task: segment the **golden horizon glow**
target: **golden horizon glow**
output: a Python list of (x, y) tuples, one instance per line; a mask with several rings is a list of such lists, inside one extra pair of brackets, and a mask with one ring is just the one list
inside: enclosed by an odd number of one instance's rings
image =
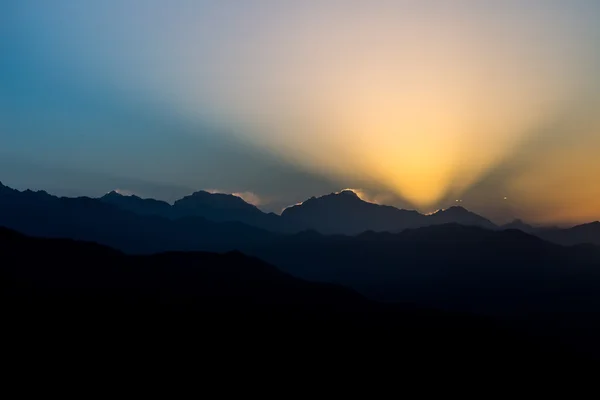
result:
[[(224, 114), (239, 123), (239, 132), (248, 132), (247, 139), (311, 171), (335, 178), (375, 181), (421, 209), (433, 209), (444, 197), (460, 195), (501, 162), (554, 114), (576, 97), (582, 83), (576, 78), (586, 58), (567, 46), (561, 46), (571, 27), (551, 12), (515, 17), (508, 26), (503, 19), (485, 14), (474, 14), (460, 8), (431, 13), (429, 9), (412, 8), (410, 18), (400, 18), (403, 24), (398, 24), (398, 14), (387, 15), (382, 11), (360, 14), (338, 10), (335, 19), (318, 18), (311, 14), (299, 13), (293, 23), (282, 27), (265, 25), (250, 41), (254, 52), (245, 72), (241, 91), (256, 101), (225, 97)], [(556, 45), (552, 47), (540, 45), (539, 37)], [(562, 29), (557, 28), (556, 21), (564, 23)]]

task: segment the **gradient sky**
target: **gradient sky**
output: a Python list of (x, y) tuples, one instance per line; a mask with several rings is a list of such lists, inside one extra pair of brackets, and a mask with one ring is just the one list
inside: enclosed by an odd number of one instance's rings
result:
[(262, 0), (97, 0), (10, 0), (0, 2), (0, 181), (15, 187), (41, 189), (64, 195), (100, 195), (112, 189), (171, 201), (199, 188), (239, 194), (264, 209), (277, 212), (308, 197), (354, 187), (365, 199), (428, 212), (457, 203), (500, 222), (517, 217), (536, 223), (576, 223), (600, 219), (600, 4), (597, 0), (414, 1)]

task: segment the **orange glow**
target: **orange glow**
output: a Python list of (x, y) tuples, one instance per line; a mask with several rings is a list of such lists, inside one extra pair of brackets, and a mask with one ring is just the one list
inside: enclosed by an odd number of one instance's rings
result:
[[(401, 2), (344, 2), (344, 8), (334, 1), (304, 2), (279, 7), (271, 4), (256, 21), (245, 18), (238, 21), (244, 34), (221, 44), (214, 58), (187, 58), (177, 69), (177, 79), (169, 82), (177, 96), (178, 109), (209, 111), (216, 121), (226, 121), (242, 141), (267, 150), (300, 168), (356, 188), (366, 182), (425, 211), (443, 207), (447, 198), (463, 198), (481, 179), (513, 158), (520, 148), (539, 134), (557, 114), (580, 101), (584, 89), (599, 92), (600, 60), (596, 50), (597, 24), (582, 24), (582, 10), (547, 7), (543, 1), (527, 7), (520, 2), (491, 2), (485, 7), (479, 2)], [(485, 189), (493, 191), (477, 198), (503, 202), (506, 187), (520, 187), (526, 175), (537, 176), (535, 164), (530, 171), (520, 171), (523, 177)], [(561, 176), (548, 166), (547, 177)], [(510, 203), (515, 205), (520, 199), (511, 192)], [(195, 54), (193, 49), (180, 49), (187, 54)], [(588, 168), (594, 180), (599, 174)], [(561, 135), (580, 135), (565, 130)]]
[[(510, 183), (511, 189), (517, 197), (519, 203), (532, 221), (543, 223), (574, 223), (588, 222), (600, 219), (600, 158), (597, 153), (600, 148), (600, 120), (590, 124), (582, 124), (578, 127), (571, 127), (572, 136), (564, 138), (550, 148), (530, 155), (530, 164), (516, 177)], [(587, 137), (586, 141), (581, 141), (581, 137)]]
[(565, 57), (565, 49), (536, 46), (536, 35), (541, 33), (550, 37), (566, 35), (553, 26), (553, 15), (531, 27), (530, 19), (516, 20), (509, 26), (491, 16), (476, 18), (464, 10), (430, 14), (428, 10), (412, 10), (414, 14), (398, 23), (398, 14), (386, 14), (383, 7), (377, 12), (358, 14), (337, 10), (335, 19), (317, 18), (312, 14), (298, 14), (292, 24), (265, 26), (248, 39), (253, 53), (247, 61), (241, 54), (246, 70), (238, 90), (249, 97), (225, 97), (223, 107), (229, 117), (239, 123), (239, 132), (248, 132), (247, 139), (310, 171), (346, 180), (359, 179), (377, 182), (421, 209), (433, 209), (445, 195), (461, 195), (488, 171), (499, 164), (552, 114), (570, 100), (579, 87), (576, 77), (581, 59)]

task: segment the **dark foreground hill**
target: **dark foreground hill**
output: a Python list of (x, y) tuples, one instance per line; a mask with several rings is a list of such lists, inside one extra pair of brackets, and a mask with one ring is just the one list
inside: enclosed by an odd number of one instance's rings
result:
[(254, 248), (249, 252), (300, 278), (343, 285), (354, 289), (372, 299), (416, 304), (429, 307), (525, 321), (531, 325), (532, 329), (564, 337), (566, 341), (580, 346), (583, 351), (594, 351), (600, 355), (600, 347), (595, 339), (600, 333), (600, 249), (587, 245), (565, 247), (547, 242), (517, 230), (496, 231), (450, 224), (410, 230), (395, 234), (368, 232), (355, 237), (339, 236), (324, 236), (309, 232), (294, 236), (281, 238), (276, 244)]
[(536, 235), (546, 240), (556, 243), (569, 246), (580, 244), (592, 244), (600, 246), (600, 222), (596, 221), (591, 223), (584, 224), (565, 229), (539, 229), (533, 232)]
[(9, 343), (22, 359), (27, 349), (48, 346), (58, 350), (63, 358), (68, 351), (86, 352), (91, 350), (129, 351), (128, 346), (141, 347), (155, 357), (165, 349), (195, 357), (198, 362), (206, 362), (211, 356), (232, 363), (247, 361), (248, 353), (263, 360), (276, 354), (282, 357), (280, 365), (293, 365), (310, 360), (320, 368), (325, 363), (333, 367), (362, 371), (363, 377), (382, 359), (394, 360), (393, 365), (384, 364), (394, 372), (399, 364), (413, 368), (426, 365), (444, 365), (497, 366), (518, 360), (513, 368), (527, 370), (581, 361), (555, 344), (489, 321), (460, 314), (434, 312), (421, 309), (374, 303), (347, 289), (332, 285), (312, 283), (294, 278), (261, 261), (236, 253), (221, 254), (201, 253), (168, 253), (151, 256), (129, 256), (99, 245), (66, 240), (30, 238), (2, 228), (0, 236), (3, 320)]
[(600, 310), (600, 248), (589, 245), (566, 247), (554, 244), (517, 230), (495, 231), (453, 224), (407, 230), (397, 234), (368, 232), (355, 236), (325, 236), (310, 232), (283, 237), (265, 246), (254, 248), (248, 251), (296, 276), (306, 279), (336, 283), (352, 287), (369, 296), (380, 300), (422, 302), (450, 308), (469, 308), (473, 311), (489, 312), (493, 310), (507, 312), (532, 310), (539, 311), (553, 310), (557, 305), (564, 309), (594, 312)]

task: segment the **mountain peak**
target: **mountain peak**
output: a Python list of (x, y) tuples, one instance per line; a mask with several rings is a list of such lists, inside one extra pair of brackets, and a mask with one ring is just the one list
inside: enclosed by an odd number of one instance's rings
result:
[(513, 230), (520, 230), (524, 232), (529, 233), (533, 232), (535, 229), (534, 227), (528, 224), (521, 219), (516, 217), (513, 221), (500, 227), (504, 230), (512, 229)]
[[(119, 189), (115, 189), (117, 190), (113, 190), (101, 197), (105, 199), (110, 198), (119, 199), (124, 198), (137, 199), (141, 199), (142, 198), (134, 194), (130, 194), (121, 192)], [(148, 200), (152, 200), (154, 199), (150, 199)]]
[(600, 228), (600, 221), (595, 221), (593, 222), (587, 223), (573, 227), (575, 228), (579, 228), (583, 227), (590, 228)]
[(292, 222), (315, 230), (322, 234), (343, 234), (352, 235), (361, 233), (368, 230), (378, 231), (397, 231), (417, 225), (423, 216), (416, 212), (403, 210), (390, 206), (383, 206), (362, 200), (356, 192), (350, 189), (332, 193), (316, 198), (312, 197), (300, 204), (287, 208), (282, 212), (282, 216), (286, 222)]
[(349, 189), (346, 189), (341, 191), (328, 194), (318, 197), (313, 196), (301, 203), (287, 208), (284, 213), (290, 209), (296, 210), (302, 207), (318, 207), (322, 206), (329, 207), (341, 204), (353, 205), (356, 203), (361, 203), (370, 204), (365, 202), (353, 191)]
[(465, 208), (461, 206), (453, 206), (446, 209), (441, 209), (430, 215), (461, 215), (472, 214), (470, 211)]
[(338, 192), (334, 192), (320, 197), (312, 198), (310, 200), (334, 202), (346, 200), (349, 200), (353, 202), (356, 201), (365, 203), (355, 192), (350, 189), (345, 189)]
[[(189, 196), (193, 197), (197, 197), (210, 196), (214, 194), (203, 190), (199, 190), (194, 192), (190, 195)], [(216, 194), (220, 194), (218, 193), (213, 193)]]
[(15, 190), (9, 187), (2, 184), (2, 182), (0, 182), (0, 192), (7, 193), (11, 193), (15, 191)]
[(452, 223), (456, 223), (468, 226), (477, 226), (492, 229), (497, 228), (495, 224), (483, 217), (468, 210), (461, 206), (453, 206), (447, 209), (441, 210), (429, 216), (430, 220), (434, 221), (438, 224)]
[(228, 209), (233, 210), (245, 210), (253, 212), (259, 211), (257, 207), (245, 201), (240, 197), (232, 194), (220, 193), (213, 193), (203, 190), (194, 192), (190, 195), (176, 201), (175, 206), (180, 208), (191, 209), (195, 209), (198, 207), (207, 207), (213, 209), (219, 209), (224, 210)]
[(449, 208), (444, 211), (453, 212), (459, 213), (457, 212), (464, 213), (471, 213), (467, 209), (461, 206), (453, 206)]
[(114, 190), (111, 191), (105, 194), (102, 198), (119, 197), (125, 197), (116, 191)]
[(217, 192), (211, 192), (204, 190), (199, 190), (194, 192), (190, 195), (183, 198), (191, 198), (207, 200), (212, 200), (219, 199), (221, 200), (226, 199), (230, 201), (241, 202), (252, 205), (248, 203), (242, 198), (234, 194), (225, 193)]
[(359, 198), (359, 196), (353, 191), (349, 189), (345, 189), (337, 193), (337, 195), (341, 196), (345, 196)]
[(186, 197), (190, 198), (206, 200), (214, 200), (218, 199), (222, 200), (226, 200), (234, 202), (241, 202), (251, 205), (245, 202), (242, 198), (233, 194), (224, 193), (216, 192), (210, 192), (203, 190), (199, 190)]

